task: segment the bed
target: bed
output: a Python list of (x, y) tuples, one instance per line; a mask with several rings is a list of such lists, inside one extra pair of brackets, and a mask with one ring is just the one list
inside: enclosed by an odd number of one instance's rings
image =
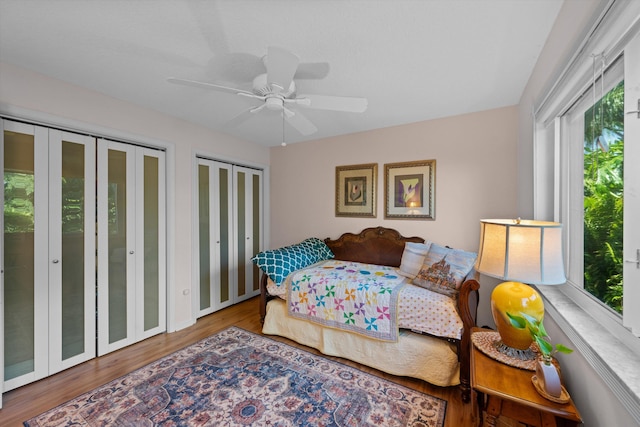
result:
[[(469, 365), (470, 331), (475, 324), (479, 294), (479, 285), (472, 271), (462, 279), (454, 299), (413, 285), (412, 278), (404, 277), (401, 266), (406, 264), (405, 247), (430, 244), (420, 237), (405, 237), (395, 230), (383, 227), (371, 227), (356, 234), (346, 233), (334, 240), (328, 238), (323, 241), (332, 256), (291, 272), (283, 271), (281, 283), (275, 283), (265, 266), (260, 282), (261, 294), (260, 312), (264, 334), (282, 336), (316, 349), (325, 354), (345, 358), (394, 375), (418, 378), (438, 386), (460, 386), (463, 400), (468, 403), (470, 399), (470, 376)], [(368, 283), (378, 282), (381, 277), (388, 278), (393, 285), (382, 284), (382, 296), (376, 294), (375, 298), (382, 298), (375, 316), (385, 322), (387, 318), (398, 318), (398, 323), (382, 323), (378, 324), (368, 323), (358, 330), (355, 325), (344, 328), (341, 324), (352, 322), (346, 312), (339, 312), (326, 320), (308, 319), (309, 313), (299, 314), (296, 307), (309, 305), (312, 311), (316, 305), (324, 304), (323, 295), (328, 295), (339, 304), (351, 296), (334, 297), (330, 278), (339, 274), (340, 278), (358, 276), (367, 288), (367, 295), (371, 296)], [(444, 309), (422, 309), (431, 306), (419, 298), (447, 300), (455, 312), (450, 321), (429, 322), (430, 317), (441, 316)], [(309, 298), (316, 297), (315, 304), (298, 304), (296, 294)], [(313, 285), (326, 282), (322, 293), (314, 293)], [(416, 322), (421, 325), (427, 323), (438, 324), (429, 328), (415, 326)], [(416, 321), (416, 313), (426, 316), (426, 320)], [(307, 282), (312, 288), (299, 288)], [(368, 277), (376, 277), (374, 281), (366, 282)], [(334, 305), (324, 313), (333, 312)]]

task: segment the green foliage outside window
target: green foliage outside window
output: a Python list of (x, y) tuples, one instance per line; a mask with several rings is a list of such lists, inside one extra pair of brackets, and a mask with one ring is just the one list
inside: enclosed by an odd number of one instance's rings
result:
[[(4, 233), (34, 233), (34, 214), (34, 174), (5, 171), (4, 176)], [(80, 178), (62, 178), (62, 232), (66, 234), (83, 232), (84, 228), (84, 180)]]
[(34, 231), (34, 183), (33, 174), (5, 171), (4, 178), (4, 229), (5, 233), (22, 233)]
[(624, 83), (621, 82), (585, 113), (584, 172), (584, 285), (586, 290), (617, 312), (622, 314), (623, 280), (622, 268), (623, 240), (623, 199), (624, 99)]

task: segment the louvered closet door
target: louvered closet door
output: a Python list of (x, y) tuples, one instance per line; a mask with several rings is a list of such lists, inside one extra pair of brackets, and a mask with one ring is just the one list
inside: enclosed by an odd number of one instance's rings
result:
[(197, 289), (198, 318), (233, 304), (236, 285), (236, 272), (234, 266), (234, 254), (235, 242), (233, 238), (233, 205), (232, 168), (230, 164), (203, 159), (198, 159), (198, 251), (199, 255), (198, 262), (199, 281)]
[(100, 356), (166, 330), (166, 244), (165, 159), (164, 152), (106, 140), (98, 140), (98, 352)]
[(237, 243), (236, 262), (238, 275), (235, 302), (239, 302), (259, 294), (259, 280), (260, 276), (259, 269), (251, 262), (251, 258), (262, 249), (263, 239), (263, 192), (262, 185), (263, 171), (245, 167), (233, 166), (234, 178), (234, 200), (235, 236)]

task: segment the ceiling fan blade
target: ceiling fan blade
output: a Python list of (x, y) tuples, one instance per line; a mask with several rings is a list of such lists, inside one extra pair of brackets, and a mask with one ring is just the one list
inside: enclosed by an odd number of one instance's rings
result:
[(294, 76), (295, 79), (324, 79), (328, 75), (330, 68), (329, 64), (326, 61), (321, 63), (300, 63), (298, 67)]
[(281, 48), (272, 46), (268, 48), (267, 55), (265, 59), (265, 64), (267, 71), (267, 83), (280, 89), (280, 91), (274, 90), (275, 93), (289, 88), (297, 69), (299, 62), (299, 58), (292, 53)]
[(262, 110), (267, 104), (262, 104), (262, 105), (248, 109), (242, 112), (225, 123), (223, 127), (226, 129), (234, 128), (240, 125), (250, 118), (256, 113)]
[(257, 75), (266, 73), (266, 68), (261, 57), (245, 53), (238, 53), (234, 52), (230, 53), (219, 54), (210, 59), (205, 69), (205, 75), (216, 81), (222, 81), (230, 83), (246, 84), (252, 81)]
[(303, 135), (307, 136), (317, 132), (318, 129), (316, 127), (312, 122), (299, 112), (295, 112), (286, 108), (283, 108), (283, 113), (285, 118), (287, 122), (299, 132)]
[(302, 106), (313, 109), (318, 109), (361, 113), (367, 110), (368, 100), (365, 98), (316, 95), (307, 95), (299, 94), (296, 99), (296, 104)]
[(253, 93), (245, 90), (228, 87), (209, 83), (191, 80), (171, 77), (166, 80), (171, 83), (212, 90), (222, 91), (234, 94), (243, 95), (252, 97), (256, 97)]

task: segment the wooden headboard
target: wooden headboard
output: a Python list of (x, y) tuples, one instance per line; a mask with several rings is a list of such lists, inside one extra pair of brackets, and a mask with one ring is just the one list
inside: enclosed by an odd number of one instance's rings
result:
[(404, 237), (397, 231), (393, 229), (382, 227), (373, 227), (365, 229), (358, 234), (348, 233), (341, 235), (338, 239), (334, 240), (327, 238), (324, 241), (334, 254), (336, 259), (340, 260), (353, 261), (387, 266), (400, 267), (402, 256), (406, 242), (425, 243), (424, 239), (420, 237)]

